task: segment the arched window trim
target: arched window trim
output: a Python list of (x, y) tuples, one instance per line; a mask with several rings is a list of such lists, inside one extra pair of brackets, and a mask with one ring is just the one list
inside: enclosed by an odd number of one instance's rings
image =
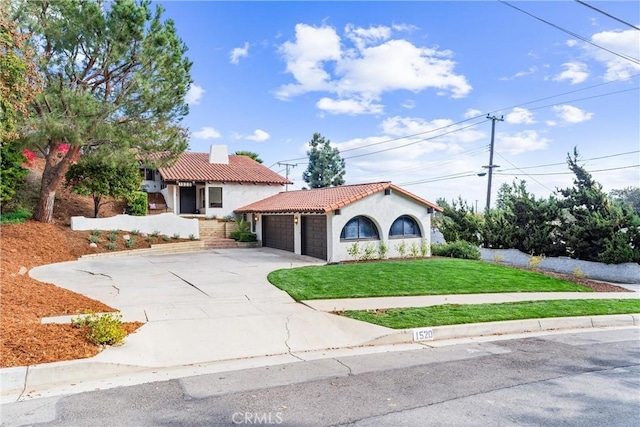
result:
[[(343, 227), (340, 234), (340, 241), (369, 241), (380, 240), (380, 233), (377, 226), (373, 220), (367, 217), (362, 215), (358, 215), (350, 219)], [(354, 221), (358, 223), (357, 228), (357, 237), (345, 237), (345, 233), (349, 225), (353, 226)], [(365, 229), (363, 224), (368, 224), (375, 235), (368, 237), (359, 237), (364, 234)]]
[[(393, 222), (389, 230), (389, 239), (417, 238), (422, 237), (422, 232), (420, 227), (417, 221), (412, 217), (408, 215), (401, 215)], [(413, 223), (413, 227), (417, 234), (408, 234), (406, 231), (406, 227), (405, 225), (407, 220)], [(398, 221), (402, 221), (402, 234), (392, 234), (394, 227)]]

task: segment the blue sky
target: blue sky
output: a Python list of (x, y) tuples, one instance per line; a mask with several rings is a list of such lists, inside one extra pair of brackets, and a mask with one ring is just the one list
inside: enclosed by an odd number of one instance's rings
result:
[[(572, 177), (564, 164), (567, 153), (577, 146), (587, 167), (607, 191), (639, 184), (640, 144), (640, 31), (574, 1), (514, 2), (509, 3), (574, 34), (569, 34), (499, 2), (246, 2), (162, 1), (166, 17), (175, 20), (178, 33), (188, 47), (194, 82), (188, 95), (191, 110), (183, 123), (191, 130), (190, 151), (206, 152), (211, 144), (226, 144), (231, 152), (242, 149), (257, 152), (268, 167), (285, 174), (278, 162), (297, 164), (289, 176), (301, 189), (308, 140), (318, 131), (340, 149), (346, 161), (348, 184), (389, 180), (428, 200), (462, 197), (484, 209), (488, 178), (477, 176), (489, 162), (491, 123), (486, 114), (505, 117), (496, 126), (494, 163), (493, 200), (500, 184), (522, 178), (534, 194), (545, 198), (557, 187), (571, 186)], [(587, 2), (631, 25), (640, 25), (640, 2)]]

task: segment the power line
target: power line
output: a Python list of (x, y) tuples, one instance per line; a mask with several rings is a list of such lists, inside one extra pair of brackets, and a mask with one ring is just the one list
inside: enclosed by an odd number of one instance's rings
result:
[[(530, 178), (535, 182), (546, 189), (552, 192), (554, 191), (531, 176), (518, 167), (506, 158), (496, 151), (496, 154), (504, 160), (511, 165), (517, 170), (521, 171), (523, 175), (524, 175)], [(512, 169), (507, 169), (510, 170)]]
[(533, 18), (564, 32), (585, 42), (619, 57), (640, 65), (640, 60), (623, 54), (620, 54), (595, 43), (588, 39), (578, 34), (552, 23), (537, 16), (524, 10), (517, 7), (503, 0), (497, 0), (501, 3), (512, 8), (521, 12)]
[(578, 3), (589, 8), (598, 12), (619, 22), (628, 26), (636, 30), (640, 31), (640, 28), (637, 27), (625, 21), (599, 9), (580, 0), (574, 0)]
[[(625, 155), (640, 153), (640, 150), (631, 151), (603, 156), (590, 158), (586, 159), (578, 159), (581, 161), (585, 162), (593, 160), (598, 160), (610, 158), (617, 157)], [(539, 168), (551, 166), (565, 165), (567, 162), (561, 162), (557, 163), (547, 164), (542, 165), (530, 166), (519, 168), (514, 165), (514, 169), (502, 169), (501, 172), (511, 171), (516, 169), (518, 170)], [(510, 163), (506, 158), (505, 160)]]
[[(587, 171), (587, 172), (592, 173), (597, 172), (601, 172), (617, 170), (628, 169), (633, 168), (640, 167), (640, 163), (635, 165), (623, 166), (620, 167), (603, 169)], [(564, 175), (572, 175), (574, 172), (557, 172), (555, 173), (535, 173), (529, 175), (541, 176)], [(519, 174), (508, 174), (496, 172), (501, 175), (508, 176), (516, 176)]]

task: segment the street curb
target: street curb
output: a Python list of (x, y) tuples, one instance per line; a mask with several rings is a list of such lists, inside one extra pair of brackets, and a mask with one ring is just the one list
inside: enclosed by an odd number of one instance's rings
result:
[[(574, 330), (579, 329), (640, 326), (640, 314), (624, 314), (622, 315), (612, 315), (532, 319), (443, 326), (399, 330), (387, 335), (347, 348), (379, 346), (414, 343), (420, 343), (428, 346), (428, 342), (462, 338), (482, 337), (566, 329)], [(156, 373), (165, 369), (175, 369), (180, 367), (157, 368), (96, 362), (89, 359), (80, 359), (76, 360), (48, 363), (24, 367), (0, 368), (0, 404), (13, 403), (26, 397), (33, 397), (32, 393), (45, 389), (63, 385), (71, 386), (97, 380), (114, 380), (128, 375), (152, 372)], [(414, 340), (415, 330), (430, 331), (427, 340)]]
[[(640, 314), (621, 314), (617, 315), (588, 316), (530, 319), (453, 325), (418, 328), (400, 330), (367, 342), (365, 345), (379, 345), (402, 344), (418, 342), (425, 343), (432, 341), (462, 338), (547, 331), (562, 329), (579, 329), (624, 326), (640, 326)], [(414, 339), (414, 331), (426, 330), (426, 339)]]

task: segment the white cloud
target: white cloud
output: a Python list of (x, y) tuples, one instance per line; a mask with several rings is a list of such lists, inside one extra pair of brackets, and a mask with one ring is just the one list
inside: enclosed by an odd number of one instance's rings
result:
[(319, 109), (332, 114), (347, 114), (351, 115), (364, 114), (379, 114), (383, 113), (384, 109), (382, 105), (374, 103), (370, 100), (346, 99), (340, 99), (336, 100), (325, 97), (319, 100), (316, 105)]
[(567, 123), (579, 123), (590, 120), (593, 117), (594, 113), (588, 112), (576, 107), (569, 105), (561, 105), (559, 106), (554, 106), (553, 109), (556, 113), (557, 117)]
[(498, 132), (496, 135), (496, 145), (501, 148), (498, 150), (512, 154), (519, 154), (525, 152), (547, 149), (550, 139), (543, 137), (533, 130), (526, 130), (524, 131), (512, 134), (502, 133)]
[(530, 124), (535, 123), (534, 115), (528, 109), (522, 108), (517, 107), (512, 110), (513, 111), (505, 116), (505, 122), (513, 124)]
[(466, 119), (474, 118), (479, 116), (483, 114), (482, 111), (481, 111), (477, 109), (469, 109), (464, 113), (463, 117)]
[(562, 64), (565, 69), (564, 71), (557, 75), (553, 77), (553, 80), (558, 81), (569, 80), (571, 84), (577, 84), (583, 82), (588, 78), (589, 74), (587, 64), (579, 62), (570, 62)]
[(246, 57), (248, 55), (249, 47), (249, 43), (247, 42), (246, 41), (243, 47), (238, 47), (233, 49), (230, 54), (230, 62), (237, 65), (239, 62), (240, 58)]
[(408, 99), (401, 103), (401, 106), (406, 109), (411, 109), (415, 108), (415, 101), (412, 99)]
[(257, 142), (262, 142), (268, 140), (270, 137), (269, 133), (265, 131), (260, 129), (256, 129), (253, 133), (252, 135), (245, 137), (245, 139)]
[(387, 27), (383, 26), (362, 28), (350, 24), (346, 26), (344, 39), (334, 29), (327, 26), (315, 27), (304, 24), (297, 24), (295, 41), (286, 41), (279, 50), (287, 64), (287, 72), (291, 73), (296, 82), (281, 86), (275, 95), (281, 99), (287, 99), (304, 93), (320, 91), (337, 94), (337, 101), (324, 96), (316, 105), (332, 113), (361, 114), (370, 114), (373, 110), (362, 106), (373, 105), (376, 111), (384, 107), (372, 102), (379, 100), (383, 93), (398, 90), (408, 90), (417, 92), (430, 88), (438, 89), (438, 94), (459, 98), (466, 96), (472, 89), (464, 76), (455, 73), (455, 64), (452, 51), (417, 46), (406, 40), (391, 38), (396, 28), (407, 29), (401, 26)]
[(215, 128), (211, 127), (203, 127), (198, 131), (192, 133), (193, 137), (199, 139), (216, 139), (221, 137), (221, 135)]
[(185, 96), (185, 102), (190, 105), (198, 105), (201, 98), (206, 91), (201, 87), (195, 84), (191, 84)]
[(538, 71), (538, 67), (534, 66), (530, 66), (527, 70), (520, 71), (515, 73), (513, 76), (509, 77), (502, 77), (499, 79), (505, 81), (508, 80), (512, 80), (529, 75), (531, 75)]
[[(584, 43), (580, 43), (574, 40), (569, 40), (566, 45), (570, 47), (579, 46), (584, 50), (589, 58), (593, 59), (606, 67), (603, 77), (605, 81), (610, 81), (627, 79), (640, 72), (640, 65), (613, 54), (601, 48)], [(596, 44), (616, 53), (638, 59), (640, 58), (640, 33), (636, 30), (631, 29), (623, 31), (604, 31), (591, 35), (591, 41)]]

